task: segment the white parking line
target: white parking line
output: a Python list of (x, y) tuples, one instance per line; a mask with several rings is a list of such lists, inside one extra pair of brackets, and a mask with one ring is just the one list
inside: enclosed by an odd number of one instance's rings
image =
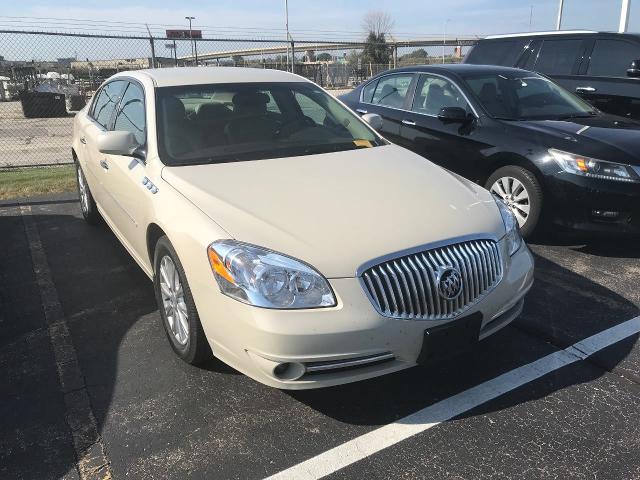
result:
[(567, 348), (548, 355), (526, 365), (517, 368), (398, 420), (340, 445), (272, 476), (268, 480), (283, 479), (309, 480), (321, 478), (408, 438), (431, 428), (556, 370), (573, 363), (584, 359), (605, 348), (640, 332), (640, 316), (624, 322), (578, 342)]

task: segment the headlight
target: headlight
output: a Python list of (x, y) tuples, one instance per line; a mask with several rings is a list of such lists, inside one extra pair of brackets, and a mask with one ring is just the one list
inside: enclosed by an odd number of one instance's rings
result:
[(505, 238), (510, 256), (514, 254), (520, 247), (522, 243), (522, 238), (519, 229), (517, 219), (509, 207), (499, 198), (495, 198), (496, 203), (500, 211), (505, 228), (506, 233)]
[(261, 307), (283, 309), (297, 309), (336, 306), (336, 301), (327, 280), (311, 267), (297, 260), (266, 249), (232, 240), (221, 240), (212, 243), (208, 248), (208, 255), (212, 270), (223, 294), (242, 302)]
[(549, 148), (549, 152), (552, 157), (565, 172), (588, 177), (629, 182), (640, 182), (640, 177), (631, 166), (591, 158), (573, 154)]

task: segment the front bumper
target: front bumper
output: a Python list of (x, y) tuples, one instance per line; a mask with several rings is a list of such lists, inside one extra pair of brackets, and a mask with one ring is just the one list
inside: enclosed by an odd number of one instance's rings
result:
[(545, 213), (554, 225), (567, 229), (593, 233), (631, 235), (640, 235), (640, 184), (590, 178), (562, 172), (547, 177), (546, 189), (548, 201), (545, 206)]
[[(241, 372), (262, 383), (282, 389), (309, 389), (341, 384), (361, 380), (412, 367), (416, 364), (421, 351), (425, 329), (454, 321), (402, 320), (382, 316), (373, 308), (358, 278), (341, 278), (329, 280), (339, 301), (336, 307), (311, 310), (271, 310), (247, 306), (222, 295), (210, 295), (203, 301), (197, 301), (200, 318), (215, 355)], [(469, 315), (479, 311), (483, 315), (479, 340), (494, 333), (517, 317), (522, 309), (523, 298), (533, 283), (533, 258), (525, 244), (510, 258), (505, 251), (504, 242), (500, 242), (504, 264), (502, 280), (491, 292), (462, 315)], [(274, 374), (274, 368), (282, 363), (299, 365), (292, 372), (301, 373), (299, 369), (304, 367), (303, 375), (293, 380)]]

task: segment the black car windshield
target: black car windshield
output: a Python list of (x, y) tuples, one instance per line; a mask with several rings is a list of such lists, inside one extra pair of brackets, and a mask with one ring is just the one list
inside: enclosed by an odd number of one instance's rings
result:
[(572, 118), (589, 117), (596, 113), (594, 107), (560, 87), (546, 78), (532, 73), (524, 75), (504, 74), (470, 74), (463, 77), (467, 85), (490, 115), (496, 118), (508, 120), (558, 120)]
[(315, 85), (304, 82), (283, 82), (279, 83), (208, 84), (158, 88), (156, 93), (159, 154), (166, 165), (187, 165), (230, 162), (316, 154), (380, 146), (387, 143), (369, 128), (355, 115)]

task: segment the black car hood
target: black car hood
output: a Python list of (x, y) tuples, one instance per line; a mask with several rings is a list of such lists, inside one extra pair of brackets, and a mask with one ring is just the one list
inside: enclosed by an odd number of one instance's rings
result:
[(635, 121), (616, 116), (604, 114), (583, 118), (575, 118), (563, 120), (528, 120), (509, 123), (525, 130), (530, 134), (534, 131), (544, 136), (548, 147), (556, 148), (578, 154), (606, 160), (615, 161), (640, 165), (640, 122)]

